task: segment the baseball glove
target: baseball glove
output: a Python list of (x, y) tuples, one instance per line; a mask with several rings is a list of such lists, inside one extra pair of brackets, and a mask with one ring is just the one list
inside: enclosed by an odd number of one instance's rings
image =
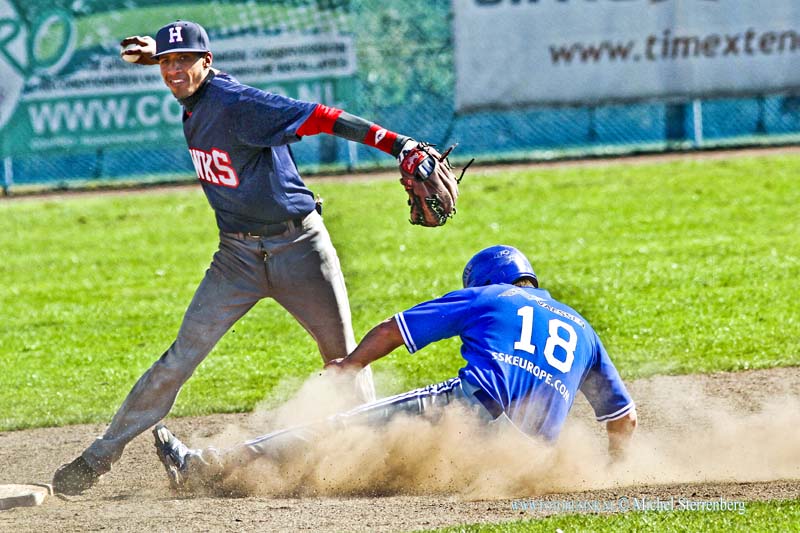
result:
[(447, 157), (456, 145), (452, 145), (441, 155), (432, 144), (418, 143), (414, 147), (402, 154), (400, 161), (401, 181), (409, 197), (408, 202), (410, 209), (410, 223), (430, 227), (442, 226), (456, 213), (455, 205), (458, 195), (458, 186), (463, 176), (456, 178)]

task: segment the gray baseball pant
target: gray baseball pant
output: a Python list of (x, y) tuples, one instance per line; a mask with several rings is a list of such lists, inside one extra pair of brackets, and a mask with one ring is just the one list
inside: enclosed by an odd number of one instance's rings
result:
[(256, 460), (264, 458), (280, 463), (295, 455), (301, 453), (327, 432), (354, 426), (381, 427), (399, 414), (422, 416), (435, 420), (443, 414), (448, 405), (458, 404), (470, 411), (477, 422), (490, 423), (501, 414), (502, 409), (495, 405), (491, 406), (493, 412), (475, 396), (476, 387), (457, 378), (452, 378), (446, 381), (385, 398), (359, 406), (349, 411), (329, 417), (321, 421), (297, 427), (276, 431), (249, 441), (223, 452), (213, 448), (192, 451), (186, 458), (190, 476), (194, 474), (205, 478), (232, 471)]
[[(185, 314), (176, 339), (166, 352), (139, 379), (111, 421), (104, 434), (93, 442), (82, 454), (87, 463), (99, 473), (106, 473), (121, 456), (126, 445), (134, 438), (164, 418), (172, 407), (181, 388), (225, 333), (262, 298), (273, 298), (295, 317), (314, 338), (325, 361), (347, 355), (356, 345), (352, 328), (349, 304), (344, 280), (337, 255), (322, 219), (316, 211), (312, 211), (297, 228), (292, 222), (285, 233), (269, 237), (258, 237), (221, 233), (219, 247)], [(359, 401), (373, 401), (375, 395), (371, 372), (368, 368), (357, 377), (356, 392)]]

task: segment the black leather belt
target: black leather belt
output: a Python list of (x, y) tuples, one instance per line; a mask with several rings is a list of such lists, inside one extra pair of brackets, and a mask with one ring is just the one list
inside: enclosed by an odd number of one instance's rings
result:
[(481, 389), (477, 389), (472, 395), (487, 409), (494, 419), (504, 413), (503, 407), (485, 391)]
[(241, 239), (249, 238), (254, 239), (279, 235), (296, 228), (301, 228), (305, 217), (300, 217), (278, 223), (270, 224), (265, 225), (248, 232), (225, 232), (226, 235)]

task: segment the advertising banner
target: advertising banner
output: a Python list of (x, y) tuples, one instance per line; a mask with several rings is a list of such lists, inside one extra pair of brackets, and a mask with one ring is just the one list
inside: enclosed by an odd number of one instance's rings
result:
[[(356, 65), (353, 37), (325, 21), (325, 9), (320, 7), (312, 18), (309, 7), (293, 2), (271, 2), (261, 6), (251, 2), (199, 2), (181, 4), (180, 8), (164, 7), (162, 2), (137, 2), (134, 6), (122, 1), (94, 2), (73, 2), (59, 8), (58, 2), (0, 0), (0, 148), (3, 156), (60, 151), (78, 151), (117, 146), (135, 146), (139, 143), (155, 143), (161, 146), (184, 145), (179, 104), (163, 84), (158, 67), (134, 65), (120, 60), (118, 42), (128, 35), (154, 35), (160, 26), (180, 18), (197, 21), (208, 30), (214, 55), (214, 66), (253, 86), (303, 99), (331, 103), (346, 96)], [(320, 28), (308, 29), (315, 22)]]
[(456, 106), (459, 111), (537, 105), (581, 105), (663, 98), (684, 98), (752, 95), (800, 88), (800, 4), (795, 0), (762, 0), (755, 2), (736, 0), (453, 0), (456, 74)]

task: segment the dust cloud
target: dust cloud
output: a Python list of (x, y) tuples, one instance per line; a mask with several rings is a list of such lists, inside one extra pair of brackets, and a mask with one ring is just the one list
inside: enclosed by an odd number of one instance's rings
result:
[[(800, 478), (800, 396), (794, 391), (774, 391), (760, 402), (748, 397), (732, 402), (733, 391), (710, 392), (700, 383), (658, 378), (635, 383), (630, 388), (639, 412), (640, 423), (625, 459), (612, 465), (609, 460), (604, 425), (598, 424), (580, 394), (556, 447), (528, 438), (502, 418), (486, 427), (476, 423), (467, 411), (454, 406), (436, 421), (421, 417), (399, 416), (380, 427), (351, 426), (328, 431), (312, 444), (279, 461), (259, 460), (235, 471), (209, 489), (216, 493), (269, 496), (455, 495), (469, 499), (497, 499), (640, 485), (704, 482), (742, 482)], [(225, 448), (262, 433), (309, 422), (343, 410), (353, 398), (343, 398), (341, 391), (349, 389), (341, 376), (324, 375), (309, 378), (291, 400), (275, 409), (255, 410), (246, 427), (232, 426), (218, 435), (187, 444)]]

